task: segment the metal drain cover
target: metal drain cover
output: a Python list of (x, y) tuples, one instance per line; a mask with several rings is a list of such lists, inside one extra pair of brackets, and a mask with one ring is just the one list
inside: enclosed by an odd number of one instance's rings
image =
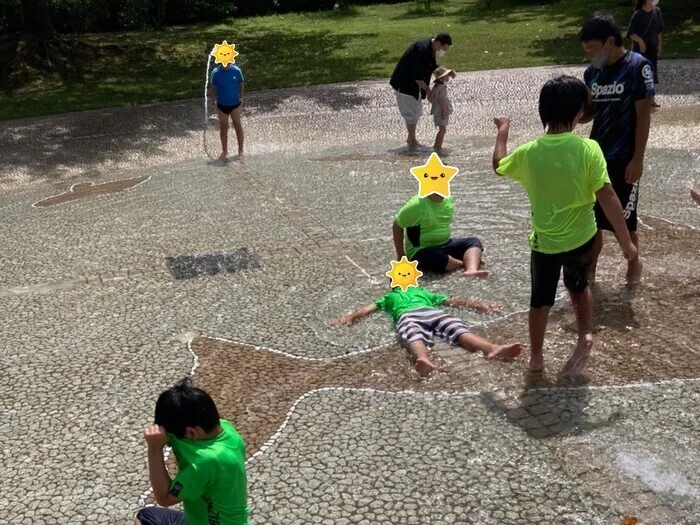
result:
[(242, 248), (231, 252), (221, 253), (209, 253), (193, 255), (185, 255), (166, 258), (166, 265), (173, 277), (178, 280), (195, 278), (201, 276), (210, 276), (222, 273), (231, 273), (243, 270), (260, 268), (260, 262), (253, 255), (248, 248)]

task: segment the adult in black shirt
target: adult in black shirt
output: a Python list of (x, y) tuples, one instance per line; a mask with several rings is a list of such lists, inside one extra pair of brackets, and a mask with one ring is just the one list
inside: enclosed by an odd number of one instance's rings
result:
[(419, 146), (415, 134), (417, 124), (422, 114), (422, 101), (428, 95), (431, 75), (437, 67), (436, 58), (442, 56), (452, 46), (452, 40), (449, 34), (441, 33), (433, 38), (425, 38), (417, 41), (408, 48), (399, 61), (390, 80), (390, 84), (396, 92), (396, 97), (399, 110), (406, 123), (408, 134), (407, 142), (410, 149), (415, 149)]
[[(658, 57), (662, 51), (662, 34), (664, 30), (664, 24), (661, 12), (656, 6), (659, 0), (637, 0), (636, 10), (632, 16), (627, 33), (627, 35), (633, 42), (632, 50), (641, 54), (650, 61), (653, 67), (654, 77), (654, 82), (658, 84), (658, 69), (657, 65)], [(658, 107), (654, 100), (652, 107)]]

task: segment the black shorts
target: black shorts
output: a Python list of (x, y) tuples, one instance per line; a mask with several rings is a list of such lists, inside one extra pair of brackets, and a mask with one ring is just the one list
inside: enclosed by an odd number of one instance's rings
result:
[(467, 250), (475, 248), (483, 249), (481, 241), (475, 237), (451, 239), (445, 245), (438, 247), (433, 247), (421, 249), (414, 255), (412, 259), (418, 262), (418, 269), (425, 272), (445, 273), (448, 262), (448, 257), (450, 256), (456, 259), (462, 260)]
[(229, 114), (234, 110), (241, 106), (241, 101), (237, 104), (232, 106), (228, 106), (219, 104), (217, 104), (218, 109), (224, 113), (228, 115)]
[(592, 258), (595, 235), (582, 246), (570, 251), (556, 254), (546, 254), (532, 250), (531, 255), (531, 296), (530, 307), (535, 308), (550, 307), (554, 305), (562, 267), (564, 268), (564, 284), (568, 291), (575, 293), (582, 293), (588, 286), (588, 271)]
[(159, 507), (145, 507), (139, 511), (136, 517), (141, 523), (143, 525), (185, 525), (185, 516), (182, 512), (170, 509)]
[[(625, 172), (629, 161), (625, 160), (607, 160), (607, 168), (611, 184), (620, 201), (629, 232), (636, 232), (637, 226), (638, 182), (633, 184), (628, 184), (625, 180)], [(612, 226), (600, 205), (596, 202), (594, 209), (597, 225), (599, 230), (615, 231)]]

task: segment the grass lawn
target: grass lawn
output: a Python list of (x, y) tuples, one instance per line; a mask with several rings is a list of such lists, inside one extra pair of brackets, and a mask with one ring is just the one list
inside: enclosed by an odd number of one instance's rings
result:
[[(85, 35), (83, 39), (93, 44), (117, 44), (123, 51), (85, 64), (83, 83), (66, 85), (57, 77), (43, 77), (31, 72), (24, 86), (13, 93), (0, 95), (0, 120), (88, 109), (191, 98), (202, 96), (206, 64), (205, 51), (225, 39), (236, 44), (239, 55), (236, 60), (246, 76), (248, 90), (256, 90), (353, 81), (389, 77), (400, 55), (413, 40), (442, 31), (451, 33), (455, 46), (441, 62), (460, 71), (575, 63), (582, 63), (583, 56), (575, 37), (583, 19), (596, 9), (606, 9), (614, 13), (624, 27), (632, 14), (630, 8), (619, 6), (617, 0), (567, 0), (513, 4), (508, 0), (492, 0), (492, 7), (487, 10), (479, 0), (443, 0), (429, 12), (418, 10), (415, 3), (356, 7), (349, 11), (282, 15), (229, 20), (217, 25), (174, 27), (156, 31)], [(700, 20), (694, 10), (669, 6), (664, 12), (667, 29), (663, 59), (700, 57)]]

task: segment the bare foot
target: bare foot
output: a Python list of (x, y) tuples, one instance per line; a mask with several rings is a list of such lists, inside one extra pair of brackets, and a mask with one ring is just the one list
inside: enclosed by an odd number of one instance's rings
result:
[(435, 370), (435, 366), (426, 356), (421, 358), (417, 358), (415, 362), (414, 368), (418, 373), (418, 374), (422, 376), (426, 376)]
[(593, 334), (588, 334), (579, 338), (577, 345), (573, 353), (562, 369), (560, 374), (572, 378), (581, 374), (586, 364), (593, 346)]
[(485, 270), (467, 270), (462, 273), (463, 276), (468, 277), (485, 278), (489, 276), (489, 271)]
[(544, 369), (544, 360), (542, 354), (538, 355), (532, 355), (531, 353), (529, 364), (529, 371), (536, 373), (542, 372)]
[(228, 160), (228, 153), (225, 151), (223, 151), (219, 157), (219, 160), (224, 161)]
[(520, 354), (523, 349), (523, 345), (519, 343), (514, 343), (507, 345), (497, 346), (485, 356), (487, 360), (509, 360), (514, 358)]
[(641, 279), (642, 270), (643, 266), (639, 258), (635, 259), (635, 260), (628, 262), (628, 269), (626, 275), (627, 285), (635, 285), (639, 283)]
[(690, 191), (691, 197), (696, 203), (696, 204), (700, 205), (700, 191), (693, 189), (691, 190)]
[(244, 153), (243, 149), (239, 149), (238, 152), (238, 157), (243, 157)]

